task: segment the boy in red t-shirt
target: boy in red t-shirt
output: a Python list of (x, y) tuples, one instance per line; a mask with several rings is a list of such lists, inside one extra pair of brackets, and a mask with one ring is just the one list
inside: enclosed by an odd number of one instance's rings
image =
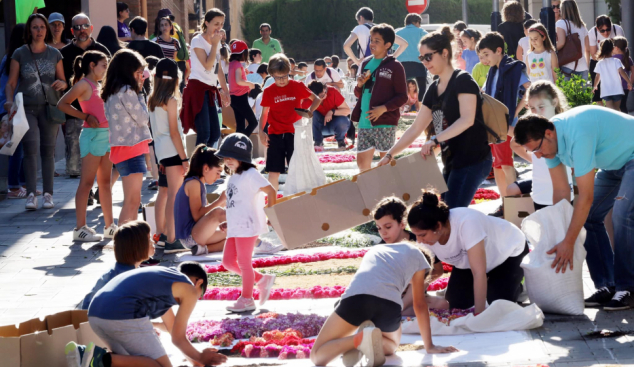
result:
[[(285, 171), (286, 162), (290, 162), (294, 149), (294, 123), (302, 118), (296, 113), (295, 108), (301, 108), (301, 99), (311, 99), (312, 103), (309, 109), (310, 115), (319, 105), (321, 100), (302, 83), (289, 79), (291, 67), (289, 59), (283, 54), (277, 53), (269, 59), (268, 72), (274, 79), (275, 83), (264, 89), (261, 104), (263, 108), (259, 124), (261, 141), (267, 148), (266, 170), (269, 174), (269, 181), (277, 191), (279, 187), (279, 175)], [(268, 134), (264, 132), (264, 126), (268, 121)]]
[(313, 125), (312, 129), (315, 146), (315, 151), (323, 151), (323, 135), (335, 135), (339, 151), (346, 149), (345, 138), (351, 123), (347, 116), (351, 114), (351, 110), (344, 98), (337, 88), (326, 85), (314, 79), (307, 87), (323, 101), (313, 114)]

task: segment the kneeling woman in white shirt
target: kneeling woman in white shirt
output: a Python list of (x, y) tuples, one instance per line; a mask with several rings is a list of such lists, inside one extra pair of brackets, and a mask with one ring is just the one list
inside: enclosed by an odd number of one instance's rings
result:
[(483, 312), (486, 307), (486, 301), (490, 304), (495, 300), (502, 299), (516, 302), (522, 290), (523, 271), (520, 267), (523, 257), (529, 252), (525, 236), (515, 225), (502, 219), (490, 216), (470, 208), (457, 208), (451, 209), (433, 192), (425, 191), (420, 199), (411, 208), (408, 217), (408, 223), (418, 242), (429, 249), (441, 260), (454, 266), (449, 281), (445, 297), (451, 308), (467, 309), (475, 305), (475, 314)]

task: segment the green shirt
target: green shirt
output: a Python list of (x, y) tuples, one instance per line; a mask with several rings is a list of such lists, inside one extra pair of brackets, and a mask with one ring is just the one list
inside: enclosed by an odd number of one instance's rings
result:
[(26, 23), (30, 15), (33, 14), (34, 8), (40, 9), (45, 7), (45, 0), (21, 0), (19, 1), (15, 1), (16, 15), (16, 24), (22, 23)]
[(277, 53), (282, 53), (282, 48), (278, 40), (271, 37), (268, 43), (269, 44), (265, 44), (262, 39), (263, 38), (257, 39), (253, 42), (253, 49), (259, 49), (262, 53), (262, 63), (268, 63), (271, 56)]
[(472, 76), (480, 88), (482, 88), (485, 84), (490, 66), (484, 65), (481, 63), (477, 63), (474, 67), (472, 71)]
[[(383, 125), (373, 126), (369, 119), (367, 117), (367, 113), (370, 109), (370, 104), (371, 94), (370, 90), (364, 88), (362, 93), (361, 100), (361, 114), (359, 120), (358, 127), (361, 129), (384, 128), (390, 128), (394, 126), (388, 125)], [(366, 65), (361, 73), (365, 73), (367, 69), (373, 74), (383, 60), (384, 59), (380, 59), (372, 58)], [(374, 74), (371, 81), (376, 82), (376, 76)]]

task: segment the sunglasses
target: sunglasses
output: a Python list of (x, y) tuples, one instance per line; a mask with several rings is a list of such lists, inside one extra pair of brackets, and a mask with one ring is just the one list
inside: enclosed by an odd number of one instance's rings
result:
[(433, 52), (425, 54), (425, 55), (418, 56), (418, 59), (422, 62), (431, 62), (432, 58), (433, 58), (433, 54), (438, 53), (437, 51), (433, 51)]
[(607, 33), (610, 32), (610, 28), (605, 28), (603, 29), (599, 29), (599, 32), (603, 34), (603, 33)]
[(552, 8), (555, 9), (560, 9), (560, 5), (552, 5)]
[(91, 26), (91, 24), (81, 24), (79, 25), (74, 25), (73, 24), (72, 29), (76, 31), (86, 30), (90, 28)]

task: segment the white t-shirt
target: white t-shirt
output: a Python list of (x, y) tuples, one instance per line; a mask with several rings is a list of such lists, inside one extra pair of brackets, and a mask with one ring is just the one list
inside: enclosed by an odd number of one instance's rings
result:
[(486, 254), (486, 269), (487, 273), (511, 257), (520, 255), (525, 248), (526, 238), (519, 228), (513, 224), (503, 219), (489, 216), (477, 210), (468, 208), (455, 208), (450, 210), (449, 220), (451, 228), (451, 232), (448, 242), (444, 245), (437, 243), (431, 246), (422, 244), (431, 250), (437, 258), (460, 269), (470, 269), (467, 251), (483, 240)]
[(622, 86), (621, 79), (618, 70), (624, 67), (622, 63), (618, 58), (610, 57), (604, 58), (606, 59), (599, 60), (595, 68), (595, 73), (600, 74), (601, 98), (608, 96), (620, 95), (624, 95), (624, 91)]
[(522, 47), (524, 58), (525, 59), (520, 61), (523, 61), (526, 65), (527, 63), (527, 55), (529, 51), (530, 53), (530, 44), (529, 37), (523, 37), (518, 41), (518, 45)]
[(259, 63), (252, 63), (247, 67), (247, 71), (250, 73), (257, 73), (257, 71), (260, 65)]
[[(365, 58), (366, 47), (368, 43), (370, 36), (370, 29), (365, 25), (357, 25), (351, 32), (357, 36), (357, 40), (361, 50), (358, 54), (358, 58), (362, 59)], [(372, 26), (374, 25), (371, 23), (365, 23)]]
[[(585, 56), (586, 55), (585, 42), (585, 37), (590, 35), (585, 27), (578, 28), (574, 23), (562, 19), (556, 22), (556, 28), (560, 28), (563, 29), (567, 36), (567, 23), (569, 23), (571, 32), (578, 34), (582, 49), (582, 57), (578, 61), (576, 69), (575, 68), (575, 63), (573, 62), (569, 63), (565, 65), (560, 65), (560, 67), (565, 67), (570, 69), (574, 71), (580, 72), (587, 71), (588, 67)], [(589, 44), (592, 45), (592, 43)]]
[(201, 81), (210, 86), (217, 86), (217, 65), (220, 58), (219, 48), (211, 70), (206, 70), (193, 49), (198, 48), (204, 50), (207, 55), (209, 55), (213, 46), (206, 41), (202, 35), (197, 35), (192, 39), (190, 44), (191, 54), (191, 73), (189, 78)]
[[(599, 46), (600, 42), (606, 39), (600, 31), (595, 27), (591, 28), (588, 33), (589, 41), (589, 46)], [(624, 32), (622, 28), (618, 25), (613, 24), (611, 30), (610, 34), (608, 38), (612, 39), (618, 36), (624, 36)]]
[(226, 195), (227, 197), (226, 208), (227, 230), (227, 237), (238, 237), (243, 238), (257, 236), (268, 232), (266, 216), (264, 210), (265, 202), (264, 198), (265, 194), (259, 191), (263, 187), (271, 185), (255, 168), (252, 168), (240, 174), (235, 174), (231, 175), (227, 183)]
[(553, 78), (551, 59), (552, 53), (547, 51), (540, 53), (529, 52), (525, 57), (526, 61), (528, 74), (531, 82), (533, 83), (540, 80), (545, 80), (549, 81), (553, 83), (555, 82)]
[[(316, 78), (319, 82), (326, 83), (337, 82), (341, 81), (341, 77), (340, 75), (335, 69), (328, 67), (326, 71), (324, 71), (324, 75), (320, 78)], [(305, 84), (308, 85), (314, 80), (313, 77), (313, 73), (315, 72), (310, 72), (312, 73), (308, 74), (305, 80)], [(330, 77), (328, 74), (328, 69), (330, 72)]]
[[(553, 188), (551, 176), (545, 158), (538, 158), (531, 152), (532, 160), (532, 189), (531, 196), (534, 202), (541, 205), (552, 205), (553, 193)], [(566, 167), (566, 169), (571, 190), (571, 194), (570, 199), (573, 200), (574, 196), (571, 171), (570, 167)]]

